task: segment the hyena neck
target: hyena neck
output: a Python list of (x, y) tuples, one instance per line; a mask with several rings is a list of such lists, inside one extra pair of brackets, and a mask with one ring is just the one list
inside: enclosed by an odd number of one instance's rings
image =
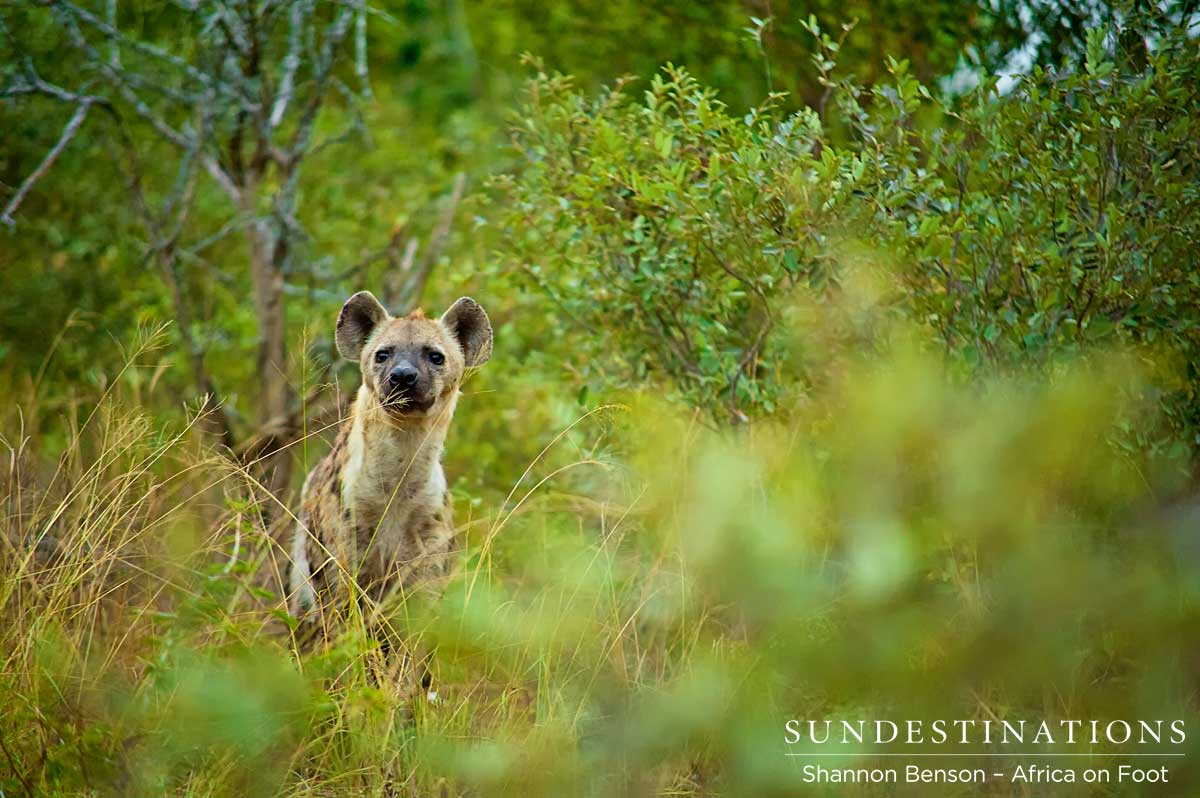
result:
[(440, 461), (453, 406), (437, 418), (401, 420), (387, 414), (364, 386), (359, 392), (354, 405), (349, 438), (349, 453), (344, 483), (344, 498), (358, 510), (368, 512), (411, 499), (430, 498), (444, 490), (445, 483)]

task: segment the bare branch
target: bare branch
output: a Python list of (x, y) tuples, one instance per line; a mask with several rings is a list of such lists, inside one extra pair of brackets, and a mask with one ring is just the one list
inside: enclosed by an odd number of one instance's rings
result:
[[(119, 42), (114, 38), (110, 45), (110, 55), (109, 64), (115, 69), (121, 68), (121, 58)], [(117, 0), (106, 0), (106, 9), (107, 23), (110, 27), (115, 29), (117, 13)]]
[(152, 125), (158, 133), (169, 141), (186, 150), (193, 145), (185, 135), (176, 130), (154, 112), (130, 87), (122, 72), (115, 69), (102, 58), (88, 42), (73, 19), (63, 14), (58, 15), (75, 47), (83, 52), (111, 82), (126, 101), (132, 105), (136, 113)]
[(108, 102), (99, 96), (72, 92), (42, 79), (33, 66), (27, 59), (23, 67), (26, 75), (23, 81), (0, 90), (0, 97), (33, 94), (42, 94), (67, 103), (76, 104), (88, 101), (98, 105), (109, 106)]
[[(136, 114), (147, 122), (166, 140), (186, 151), (200, 149), (200, 143), (195, 136), (190, 136), (174, 128), (164, 119), (153, 111), (149, 106), (131, 87), (131, 81), (124, 72), (115, 68), (98, 54), (88, 42), (73, 19), (61, 12), (59, 18), (76, 48), (82, 51), (133, 108)], [(212, 156), (204, 155), (200, 160), (205, 169), (235, 203), (240, 200), (240, 193), (235, 183)], [(211, 104), (211, 93), (207, 98)]]
[(206, 137), (206, 131), (210, 129), (215, 111), (211, 91), (207, 102), (200, 103), (196, 110), (197, 122), (196, 149), (188, 152), (181, 164), (173, 191), (163, 204), (162, 216), (165, 223), (175, 213), (175, 220), (165, 238), (164, 245), (175, 251), (194, 197), (196, 171), (194, 167), (197, 160), (203, 160), (203, 155), (199, 149)]
[[(300, 426), (287, 373), (285, 302), (288, 266), (307, 239), (297, 213), (301, 164), (316, 151), (357, 131), (365, 131), (358, 101), (369, 95), (367, 14), (381, 14), (362, 0), (332, 0), (329, 13), (317, 13), (317, 0), (247, 2), (243, 0), (172, 0), (204, 45), (195, 56), (120, 27), (119, 0), (44, 0), (71, 48), (77, 50), (86, 66), (83, 81), (70, 90), (42, 81), (31, 67), (3, 70), (11, 85), (0, 88), (0, 98), (40, 94), (74, 105), (74, 115), (54, 148), (21, 187), (0, 219), (5, 221), (78, 132), (92, 104), (110, 110), (128, 158), (129, 198), (147, 230), (146, 262), (161, 272), (196, 389), (216, 403), (205, 424), (227, 446), (236, 440), (206, 365), (196, 303), (188, 294), (188, 267), (208, 248), (237, 230), (247, 238), (260, 337), (259, 361), (264, 380), (258, 419), (268, 429), (265, 440), (253, 446), (269, 449)], [(461, 175), (434, 230), (425, 260), (418, 257), (417, 240), (395, 237), (383, 254), (396, 272), (406, 276), (405, 295), (417, 298), (444, 245), (463, 189)], [(150, 176), (133, 141), (131, 128), (145, 125), (178, 150), (163, 167), (178, 167), (166, 198), (149, 191)], [(233, 217), (189, 247), (184, 244), (206, 172), (233, 202)], [(340, 104), (339, 92), (356, 115), (342, 133), (320, 143), (316, 128), (325, 104)], [(288, 457), (271, 460), (279, 489), (286, 486)], [(352, 66), (355, 76), (348, 86), (334, 73), (344, 65)], [(263, 201), (270, 201), (271, 213), (262, 215)], [(226, 159), (225, 136), (231, 136)]]
[(220, 186), (226, 194), (235, 205), (239, 204), (241, 200), (241, 192), (230, 176), (219, 164), (216, 159), (209, 155), (204, 155), (201, 160), (205, 169)]
[(361, 95), (368, 100), (373, 97), (369, 79), (367, 49), (367, 11), (364, 4), (360, 2), (360, 9), (357, 14), (355, 22), (355, 71), (359, 81)]
[(303, 155), (307, 151), (312, 128), (325, 97), (326, 84), (332, 72), (337, 52), (354, 16), (353, 9), (343, 8), (330, 27), (322, 46), (313, 77), (314, 86), (309, 101), (304, 110), (287, 152), (290, 169), (295, 169)]
[(0, 89), (0, 99), (9, 98), (27, 94), (31, 94), (36, 93), (36, 89), (32, 86), (26, 83), (15, 83)]
[(291, 101), (295, 86), (295, 76), (300, 63), (301, 35), (305, 15), (308, 9), (307, 2), (292, 2), (289, 13), (288, 51), (283, 62), (283, 73), (268, 122), (268, 128), (273, 131), (280, 125)]
[(225, 34), (227, 41), (240, 56), (247, 56), (250, 52), (251, 48), (248, 36), (242, 21), (222, 3), (214, 13), (214, 19)]
[(201, 252), (223, 239), (234, 231), (245, 227), (248, 223), (246, 219), (239, 214), (230, 219), (215, 232), (207, 236), (181, 251), (181, 254), (198, 257)]
[(312, 146), (309, 154), (314, 156), (332, 146), (343, 143), (355, 135), (360, 136), (363, 143), (367, 148), (374, 148), (374, 142), (371, 136), (361, 109), (360, 96), (356, 94), (341, 80), (335, 76), (330, 79), (333, 87), (346, 101), (347, 106), (351, 113), (351, 122), (340, 132), (330, 136)]
[(447, 242), (451, 228), (465, 189), (466, 179), (465, 174), (460, 172), (456, 175), (453, 188), (445, 206), (431, 235), (424, 254), (414, 269), (411, 258), (406, 258), (407, 267), (403, 267), (395, 273), (398, 280), (393, 282), (387, 296), (389, 305), (399, 313), (407, 313), (419, 303), (426, 284)]
[(78, 132), (94, 102), (90, 99), (85, 99), (78, 104), (75, 112), (64, 127), (59, 139), (35, 169), (22, 183), (13, 197), (0, 215), (0, 221), (11, 228), (15, 223), (12, 216), (32, 188), (48, 171)]
[[(114, 46), (126, 45), (144, 54), (164, 61), (180, 69), (189, 77), (198, 82), (206, 89), (218, 90), (222, 88), (208, 75), (192, 66), (183, 59), (163, 49), (140, 40), (127, 37), (114, 27), (85, 9), (65, 0), (56, 0), (56, 5), (68, 11), (111, 39)], [(109, 63), (110, 68), (119, 65), (119, 60), (115, 63)]]
[[(157, 262), (164, 282), (170, 294), (176, 322), (197, 390), (212, 409), (203, 416), (205, 428), (225, 446), (232, 449), (235, 441), (232, 427), (213, 380), (204, 363), (204, 351), (194, 337), (191, 308), (184, 290), (178, 266), (177, 243), (194, 193), (196, 164), (202, 157), (198, 150), (189, 150), (181, 164), (172, 196), (165, 205), (163, 220), (157, 220), (148, 206), (142, 186), (142, 170), (134, 145), (122, 128), (122, 140), (128, 161), (129, 192), (142, 219), (150, 241), (146, 257)], [(173, 207), (176, 215), (170, 233), (164, 233), (164, 225)], [(200, 124), (202, 130), (207, 126), (209, 119), (202, 117)]]
[(412, 268), (418, 248), (418, 239), (412, 238), (407, 243), (401, 260), (397, 267), (400, 272), (409, 272)]

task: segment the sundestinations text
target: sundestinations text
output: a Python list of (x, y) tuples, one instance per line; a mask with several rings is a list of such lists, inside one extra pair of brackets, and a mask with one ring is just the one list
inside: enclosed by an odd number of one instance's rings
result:
[(949, 743), (966, 745), (1055, 744), (1125, 745), (1182, 744), (1187, 740), (1184, 720), (1109, 720), (1062, 720), (1052, 721), (947, 719), (894, 721), (890, 720), (792, 720), (785, 723), (785, 743), (792, 745), (807, 741), (816, 745), (833, 744), (916, 745)]

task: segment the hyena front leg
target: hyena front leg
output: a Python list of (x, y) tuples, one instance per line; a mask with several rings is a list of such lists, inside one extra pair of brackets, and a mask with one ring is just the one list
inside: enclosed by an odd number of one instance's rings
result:
[(288, 582), (289, 588), (288, 604), (290, 613), (295, 617), (303, 621), (313, 612), (315, 604), (315, 592), (312, 584), (310, 564), (308, 554), (308, 530), (300, 523), (296, 529), (292, 541), (290, 574)]

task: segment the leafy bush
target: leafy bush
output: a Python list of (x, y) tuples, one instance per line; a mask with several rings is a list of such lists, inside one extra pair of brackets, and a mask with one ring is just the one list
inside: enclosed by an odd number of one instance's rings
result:
[[(863, 170), (855, 189), (863, 192), (891, 244), (909, 256), (913, 266), (900, 274), (907, 304), (943, 337), (948, 351), (968, 362), (1038, 362), (1099, 345), (1129, 344), (1154, 357), (1161, 369), (1155, 390), (1162, 393), (1175, 431), (1169, 444), (1177, 454), (1194, 442), (1200, 419), (1195, 410), (1200, 382), (1200, 280), (1195, 269), (1200, 248), (1200, 120), (1193, 111), (1200, 102), (1200, 63), (1184, 26), (1135, 31), (1135, 42), (1154, 41), (1156, 47), (1141, 60), (1123, 49), (1109, 54), (1104, 43), (1127, 39), (1100, 29), (1089, 33), (1086, 63), (1058, 71), (1035, 70), (1003, 97), (991, 80), (955, 108), (923, 99), (924, 89), (896, 63), (894, 84), (873, 90), (870, 115), (863, 113), (850, 92), (843, 96), (863, 145), (858, 155), (833, 155), (841, 177)], [(925, 134), (911, 132), (924, 106), (933, 106), (948, 122)]]
[(530, 103), (516, 128), (516, 141), (530, 161), (518, 177), (496, 181), (504, 191), (504, 224), (511, 230), (510, 251), (529, 284), (552, 301), (586, 351), (580, 362), (598, 359), (618, 364), (629, 378), (665, 377), (688, 402), (711, 407), (725, 401), (735, 416), (744, 417), (743, 405), (773, 407), (777, 358), (765, 343), (774, 326), (775, 300), (782, 289), (795, 285), (802, 275), (785, 216), (797, 200), (795, 187), (777, 179), (805, 167), (814, 130), (802, 125), (757, 120), (767, 109), (752, 113), (747, 122), (730, 117), (720, 103), (681, 69), (668, 68), (664, 77), (654, 79), (643, 104), (630, 103), (620, 86), (592, 101), (572, 93), (569, 79), (541, 77), (530, 88)]
[(774, 411), (781, 395), (804, 391), (804, 374), (782, 373), (776, 322), (796, 293), (827, 292), (839, 282), (830, 262), (853, 239), (894, 262), (896, 302), (938, 334), (948, 355), (972, 366), (1047, 360), (1094, 346), (1128, 342), (1160, 357), (1154, 391), (1162, 395), (1174, 431), (1164, 439), (1147, 435), (1138, 445), (1167, 445), (1179, 454), (1194, 441), (1200, 368), (1200, 278), (1195, 267), (1200, 243), (1200, 116), (1200, 68), (1186, 24), (1147, 16), (1130, 18), (1127, 30), (1091, 32), (1085, 62), (1050, 71), (1037, 67), (1003, 94), (994, 78), (958, 99), (940, 99), (908, 73), (906, 61), (891, 61), (891, 81), (866, 89), (835, 75), (840, 43), (809, 22), (822, 47), (814, 61), (828, 90), (822, 106), (782, 117), (771, 103), (738, 119), (681, 69), (667, 68), (636, 103), (624, 82), (592, 100), (573, 91), (569, 79), (538, 73), (513, 134), (527, 162), (518, 174), (498, 181), (511, 264), (531, 288), (546, 293), (564, 317), (584, 328), (581, 364), (604, 362), (629, 384), (657, 378), (688, 403), (740, 419)]

